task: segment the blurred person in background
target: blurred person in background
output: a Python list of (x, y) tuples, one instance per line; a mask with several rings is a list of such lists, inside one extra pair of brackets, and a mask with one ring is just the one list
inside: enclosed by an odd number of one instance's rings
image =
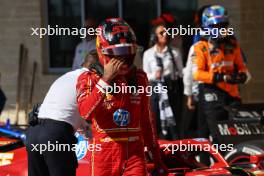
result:
[[(228, 120), (228, 113), (225, 107), (228, 106), (240, 104), (241, 100), (238, 85), (246, 82), (248, 77), (247, 74), (248, 70), (245, 65), (239, 44), (234, 36), (226, 33), (219, 33), (220, 29), (228, 29), (229, 21), (228, 15), (224, 7), (218, 5), (214, 5), (204, 9), (202, 17), (202, 27), (211, 29), (218, 28), (218, 34), (212, 32), (208, 35), (204, 35), (193, 47), (193, 52), (192, 56), (193, 63), (192, 67), (194, 80), (199, 82), (199, 100), (198, 102), (206, 118), (207, 125), (214, 124), (218, 121), (223, 120)], [(216, 129), (211, 128), (210, 132), (213, 138), (213, 142), (217, 143), (216, 134)]]
[[(172, 37), (170, 37), (169, 44), (172, 48), (174, 48), (181, 56), (182, 58), (183, 47), (182, 49), (183, 45), (183, 40), (181, 35), (175, 35)], [(168, 13), (163, 13), (159, 18), (163, 19), (163, 20), (165, 23), (167, 28), (174, 28), (178, 27), (178, 22), (174, 17), (172, 14)]]
[(159, 24), (154, 26), (153, 30), (151, 34), (151, 39), (156, 44), (144, 52), (143, 57), (143, 68), (147, 75), (152, 87), (163, 85), (167, 86), (168, 92), (158, 93), (153, 92), (151, 97), (151, 101), (152, 109), (156, 116), (157, 122), (157, 127), (158, 133), (160, 138), (175, 139), (177, 138), (176, 124), (177, 110), (181, 109), (181, 107), (177, 107), (178, 100), (177, 97), (177, 80), (182, 77), (182, 69), (183, 67), (181, 55), (178, 51), (172, 48), (169, 44), (169, 36), (167, 36), (165, 32), (166, 24)]
[[(81, 64), (83, 60), (87, 54), (88, 53), (93, 50), (95, 50), (95, 41), (96, 35), (89, 35), (87, 34), (85, 39), (80, 43), (77, 46), (75, 50), (75, 55), (73, 61), (72, 70), (78, 69), (81, 68)], [(90, 28), (96, 29), (96, 22), (92, 19), (88, 19), (85, 21), (84, 28), (86, 28), (88, 30)]]
[[(193, 37), (193, 44), (190, 48), (187, 60), (186, 66), (183, 71), (184, 93), (187, 97), (187, 100), (186, 105), (188, 109), (185, 113), (182, 123), (182, 128), (181, 132), (182, 132), (181, 138), (195, 137), (195, 136), (207, 138), (209, 133), (209, 128), (206, 122), (205, 115), (203, 115), (203, 111), (200, 109), (198, 101), (199, 101), (199, 91), (198, 86), (199, 82), (193, 80), (193, 71), (192, 71), (194, 52), (194, 45), (199, 41), (202, 39), (206, 39), (207, 36), (202, 36), (204, 35), (199, 33)], [(211, 6), (212, 5), (207, 5), (203, 6), (196, 12), (195, 17), (195, 27), (200, 28), (202, 28), (202, 17), (204, 9), (205, 9)], [(243, 52), (242, 53), (243, 60), (246, 64), (246, 58)], [(247, 81), (249, 81), (250, 77), (251, 77), (248, 71), (247, 72), (248, 77)], [(195, 132), (190, 137), (189, 131)], [(191, 110), (194, 113), (190, 113)], [(196, 121), (198, 123), (193, 123)], [(197, 124), (197, 126), (194, 125)]]
[[(190, 47), (186, 64), (185, 69), (184, 67), (183, 72), (184, 94), (187, 98), (186, 104), (187, 108), (184, 113), (184, 118), (182, 118), (181, 128), (180, 133), (181, 131), (181, 138), (203, 137), (207, 137), (209, 136), (204, 136), (199, 132), (203, 131), (200, 129), (207, 129), (206, 124), (205, 118), (200, 109), (198, 105), (198, 100), (199, 100), (198, 96), (199, 92), (198, 87), (198, 82), (193, 80), (193, 73), (192, 71), (194, 48), (195, 43), (199, 41), (201, 38), (200, 34), (197, 34), (193, 36), (193, 45)], [(200, 8), (195, 14), (195, 27), (197, 28), (201, 28), (202, 24), (202, 18), (203, 10), (211, 5), (205, 5)]]
[[(178, 23), (172, 14), (168, 13), (164, 13), (159, 16), (159, 17), (155, 19), (150, 22), (152, 26), (156, 26), (160, 24), (166, 24), (166, 28), (174, 28), (178, 26)], [(179, 35), (174, 35), (173, 39), (172, 36), (169, 41), (170, 46), (179, 52), (180, 55), (182, 52), (182, 37)], [(155, 40), (152, 39), (154, 38), (151, 38), (149, 41), (149, 47), (153, 47), (151, 46), (155, 45)], [(150, 36), (152, 37), (154, 36)]]
[[(173, 109), (175, 115), (176, 123), (180, 123), (185, 117), (181, 116), (183, 115), (183, 105), (184, 107), (183, 100), (184, 96), (183, 95), (183, 80), (182, 75), (178, 77), (176, 81), (176, 86), (175, 95), (176, 93), (175, 101), (175, 105), (176, 109)], [(185, 61), (183, 57), (184, 55), (183, 50), (184, 52), (183, 45), (184, 45), (183, 36), (179, 35), (174, 35), (173, 37), (169, 36), (168, 35), (169, 42), (169, 46), (179, 54), (178, 58), (181, 58), (183, 66), (184, 61)], [(163, 13), (159, 18), (163, 19), (166, 25), (166, 28), (175, 28), (179, 26), (178, 22), (174, 16), (170, 13)], [(178, 129), (177, 129), (178, 131), (180, 130)]]
[[(72, 148), (77, 141), (76, 137), (74, 135), (75, 131), (80, 128), (85, 130), (88, 127), (86, 121), (80, 117), (77, 106), (76, 95), (76, 85), (78, 76), (89, 69), (89, 67), (98, 60), (96, 50), (93, 50), (80, 60), (81, 68), (64, 74), (55, 81), (51, 86), (43, 102), (40, 107), (38, 113), (38, 108), (34, 108), (33, 112), (29, 119), (29, 127), (26, 133), (27, 138), (26, 141), (26, 145), (28, 160), (28, 176), (75, 176), (78, 164), (75, 152)], [(32, 147), (38, 144), (44, 144), (48, 145), (48, 143), (54, 144), (70, 145), (70, 151), (67, 147), (65, 151), (55, 151), (57, 150), (50, 151), (46, 150), (41, 153)]]
[(1, 87), (1, 72), (0, 75), (0, 116), (4, 108), (6, 101), (6, 97)]

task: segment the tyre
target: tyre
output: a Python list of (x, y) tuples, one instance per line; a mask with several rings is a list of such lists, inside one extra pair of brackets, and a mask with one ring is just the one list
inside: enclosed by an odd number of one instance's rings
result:
[(234, 146), (233, 150), (225, 154), (224, 159), (231, 165), (237, 163), (245, 162), (249, 162), (250, 160), (250, 156), (253, 155), (263, 154), (264, 152), (264, 140), (255, 140), (253, 141), (249, 141), (242, 143), (238, 144), (235, 146)]

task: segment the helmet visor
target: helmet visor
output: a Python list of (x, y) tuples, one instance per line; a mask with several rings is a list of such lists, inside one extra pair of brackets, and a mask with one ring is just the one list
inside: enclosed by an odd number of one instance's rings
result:
[(137, 49), (136, 45), (132, 44), (118, 44), (114, 45), (110, 45), (109, 47), (105, 48), (102, 49), (102, 54), (112, 56), (120, 56), (131, 55), (135, 55), (137, 51)]

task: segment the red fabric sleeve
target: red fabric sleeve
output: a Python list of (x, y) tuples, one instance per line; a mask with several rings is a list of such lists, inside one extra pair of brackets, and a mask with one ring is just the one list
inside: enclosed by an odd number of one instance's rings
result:
[(77, 104), (80, 115), (84, 118), (89, 120), (93, 117), (93, 113), (95, 112), (98, 107), (98, 106), (102, 101), (104, 99), (106, 90), (109, 85), (108, 83), (101, 79), (97, 78), (95, 74), (90, 72), (91, 71), (87, 71), (80, 75), (78, 79), (76, 87), (77, 91)]

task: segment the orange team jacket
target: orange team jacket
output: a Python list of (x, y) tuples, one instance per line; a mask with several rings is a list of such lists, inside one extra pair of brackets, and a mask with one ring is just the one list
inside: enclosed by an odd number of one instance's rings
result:
[[(198, 81), (202, 83), (210, 84), (214, 84), (213, 79), (215, 73), (232, 74), (236, 71), (239, 73), (243, 72), (246, 73), (247, 69), (243, 61), (240, 47), (235, 39), (231, 39), (230, 43), (228, 45), (224, 44), (220, 44), (218, 48), (210, 52), (210, 49), (213, 45), (207, 41), (202, 40), (198, 42), (194, 45), (194, 52), (192, 56), (193, 66), (193, 74), (194, 80)], [(230, 84), (225, 82), (216, 83), (217, 87), (223, 90), (233, 97), (240, 98), (239, 92), (237, 84)]]

